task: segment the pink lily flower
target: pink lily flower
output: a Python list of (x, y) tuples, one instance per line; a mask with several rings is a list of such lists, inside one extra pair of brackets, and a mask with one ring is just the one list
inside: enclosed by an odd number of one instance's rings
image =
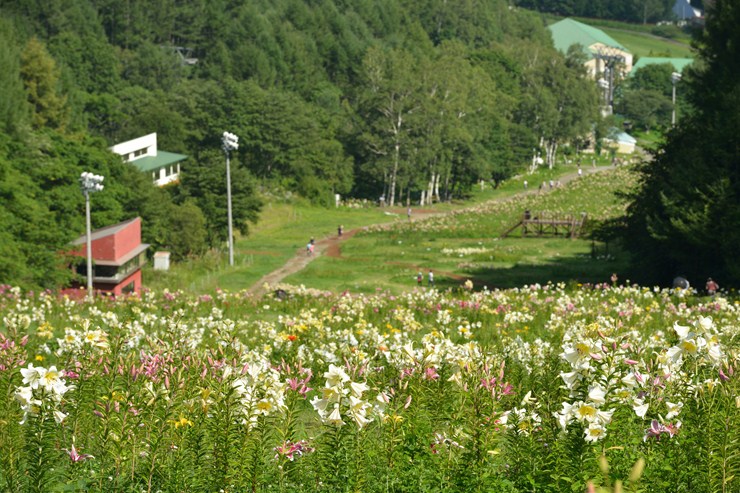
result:
[(93, 455), (85, 454), (79, 454), (75, 447), (73, 443), (70, 450), (65, 449), (73, 463), (81, 462), (90, 459), (94, 459)]

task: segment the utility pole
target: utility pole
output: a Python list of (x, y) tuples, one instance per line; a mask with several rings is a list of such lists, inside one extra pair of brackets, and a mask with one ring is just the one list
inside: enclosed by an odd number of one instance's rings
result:
[(104, 177), (100, 175), (96, 175), (89, 172), (83, 172), (80, 177), (81, 189), (85, 197), (86, 209), (86, 246), (87, 268), (87, 299), (92, 302), (94, 295), (93, 284), (91, 233), (90, 194), (95, 192), (102, 191), (104, 187), (102, 184)]
[(230, 171), (230, 151), (237, 150), (238, 148), (238, 136), (228, 132), (224, 132), (222, 138), (223, 149), (226, 157), (227, 198), (228, 228), (229, 265), (234, 266), (234, 257), (232, 212), (231, 186)]

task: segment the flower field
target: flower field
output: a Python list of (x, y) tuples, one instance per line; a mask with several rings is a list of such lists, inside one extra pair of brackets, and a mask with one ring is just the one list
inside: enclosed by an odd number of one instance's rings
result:
[(146, 292), (140, 297), (79, 302), (47, 293), (27, 293), (5, 286), (0, 288), (0, 387), (7, 397), (0, 401), (0, 492), (219, 492), (290, 491), (364, 492), (481, 491), (489, 492), (568, 491), (725, 492), (740, 491), (740, 403), (738, 365), (740, 354), (740, 303), (727, 295), (703, 299), (689, 292), (632, 286), (592, 285), (571, 289), (551, 284), (504, 290), (417, 290), (406, 294), (338, 295), (286, 287), (279, 297), (254, 298), (240, 291), (193, 297), (182, 292)]

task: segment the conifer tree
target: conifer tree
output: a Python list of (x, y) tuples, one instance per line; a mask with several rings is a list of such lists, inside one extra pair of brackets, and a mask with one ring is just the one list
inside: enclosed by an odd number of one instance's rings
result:
[(59, 70), (54, 60), (48, 52), (43, 43), (36, 38), (31, 38), (21, 54), (21, 74), (28, 98), (33, 107), (32, 121), (35, 128), (39, 128), (47, 126), (57, 129), (64, 129), (68, 117), (66, 103), (66, 97), (59, 94), (58, 90), (59, 76)]
[(740, 283), (740, 264), (736, 263), (740, 240), (740, 141), (737, 131), (740, 126), (740, 31), (736, 28), (740, 22), (740, 4), (733, 0), (718, 0), (708, 7), (706, 26), (696, 39), (700, 57), (699, 67), (689, 72), (685, 80), (694, 111), (679, 122), (653, 160), (642, 167), (642, 185), (628, 211), (626, 243), (639, 269), (650, 281), (669, 282), (672, 276), (681, 275), (690, 276), (698, 282), (710, 276), (727, 285)]

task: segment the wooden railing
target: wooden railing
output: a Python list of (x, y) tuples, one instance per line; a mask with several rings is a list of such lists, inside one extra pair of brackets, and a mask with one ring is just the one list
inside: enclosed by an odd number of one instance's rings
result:
[(560, 214), (548, 212), (537, 212), (525, 211), (522, 215), (518, 222), (508, 228), (501, 236), (502, 238), (506, 237), (520, 227), (522, 237), (531, 236), (561, 235), (567, 237), (574, 238), (578, 237), (582, 230), (587, 217), (586, 213), (574, 214)]

